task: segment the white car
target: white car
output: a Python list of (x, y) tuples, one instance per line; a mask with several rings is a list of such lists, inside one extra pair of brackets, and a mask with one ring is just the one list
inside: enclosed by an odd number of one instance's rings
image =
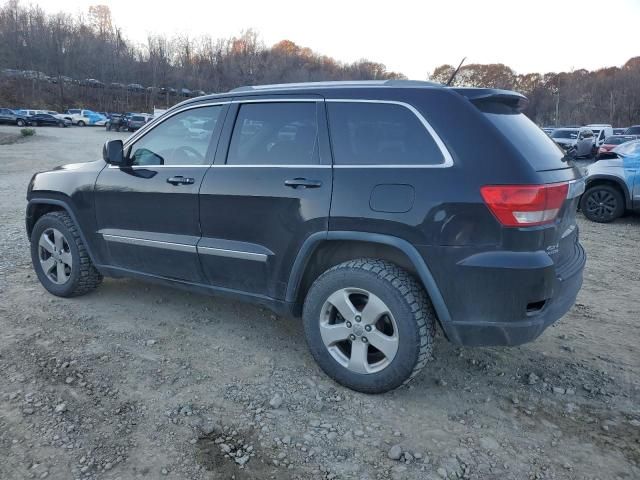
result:
[(593, 140), (595, 149), (599, 148), (604, 142), (606, 138), (614, 134), (612, 125), (607, 124), (590, 124), (585, 127), (591, 129), (594, 135)]
[(102, 115), (90, 110), (78, 109), (68, 109), (63, 116), (71, 121), (73, 125), (82, 126), (106, 126), (107, 118), (103, 115)]

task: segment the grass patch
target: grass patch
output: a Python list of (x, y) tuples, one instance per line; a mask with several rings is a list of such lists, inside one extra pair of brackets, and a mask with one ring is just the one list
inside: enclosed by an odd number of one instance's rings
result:
[(23, 137), (29, 137), (35, 135), (36, 132), (35, 129), (31, 128), (22, 128), (20, 131), (20, 132)]

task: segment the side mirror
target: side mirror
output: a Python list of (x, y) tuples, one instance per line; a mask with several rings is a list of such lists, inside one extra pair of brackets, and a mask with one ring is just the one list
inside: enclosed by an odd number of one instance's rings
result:
[(125, 162), (123, 150), (123, 144), (122, 140), (110, 140), (105, 143), (103, 149), (103, 158), (106, 163), (112, 165), (123, 166)]
[(606, 151), (608, 152), (603, 152), (598, 154), (597, 157), (598, 160), (610, 160), (620, 158), (618, 154), (614, 152), (610, 151)]

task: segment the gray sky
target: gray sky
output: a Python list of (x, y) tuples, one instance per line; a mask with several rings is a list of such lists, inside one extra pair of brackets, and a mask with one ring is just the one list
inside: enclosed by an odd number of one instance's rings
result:
[(240, 1), (190, 0), (176, 3), (163, 0), (31, 0), (49, 12), (80, 13), (93, 4), (105, 4), (110, 6), (115, 23), (123, 28), (127, 38), (143, 43), (148, 33), (210, 35), (216, 38), (237, 35), (243, 29), (254, 28), (268, 46), (284, 38), (342, 61), (352, 61), (364, 58), (384, 63), (390, 70), (398, 71), (414, 79), (424, 79), (435, 67), (445, 63), (456, 64), (466, 55), (469, 63), (503, 63), (515, 69), (518, 73), (560, 71), (582, 68), (593, 69), (605, 66), (620, 66), (631, 57), (640, 55), (640, 0), (441, 0), (435, 1), (379, 0), (325, 0), (318, 2), (299, 0), (244, 0)]

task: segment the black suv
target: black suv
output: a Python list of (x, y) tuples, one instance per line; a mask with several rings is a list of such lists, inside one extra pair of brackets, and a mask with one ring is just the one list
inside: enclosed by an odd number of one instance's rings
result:
[(123, 142), (118, 139), (105, 143), (102, 160), (60, 167), (54, 171), (36, 174), (29, 185), (26, 221), (34, 268), (45, 289), (58, 296), (81, 295), (95, 288), (105, 276), (148, 279), (201, 292), (226, 294), (263, 304), (277, 312), (302, 317), (310, 351), (326, 373), (343, 385), (364, 392), (383, 392), (411, 380), (430, 358), (437, 323), (451, 342), (458, 345), (517, 345), (534, 339), (570, 309), (581, 286), (585, 254), (578, 240), (575, 212), (584, 184), (577, 169), (569, 164), (552, 140), (520, 112), (527, 100), (519, 94), (502, 90), (449, 88), (427, 82), (375, 81), (296, 84), (239, 88), (228, 93), (197, 98), (179, 104)]

